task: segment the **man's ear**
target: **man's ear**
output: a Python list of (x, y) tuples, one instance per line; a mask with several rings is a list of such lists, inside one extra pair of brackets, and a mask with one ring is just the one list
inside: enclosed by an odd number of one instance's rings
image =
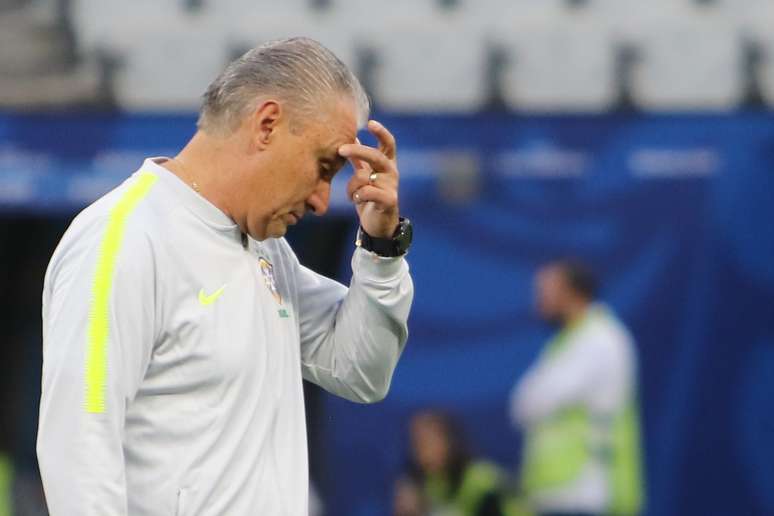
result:
[(252, 125), (253, 139), (254, 143), (259, 150), (265, 149), (276, 134), (279, 125), (284, 115), (282, 107), (278, 101), (274, 100), (266, 100), (259, 105), (253, 115)]

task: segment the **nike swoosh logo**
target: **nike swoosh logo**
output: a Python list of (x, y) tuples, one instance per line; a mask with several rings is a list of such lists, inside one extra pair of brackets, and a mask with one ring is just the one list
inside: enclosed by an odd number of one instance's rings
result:
[(202, 306), (206, 306), (210, 305), (216, 301), (220, 297), (224, 290), (226, 285), (224, 285), (216, 291), (210, 295), (206, 295), (203, 287), (199, 292), (198, 297), (199, 301)]

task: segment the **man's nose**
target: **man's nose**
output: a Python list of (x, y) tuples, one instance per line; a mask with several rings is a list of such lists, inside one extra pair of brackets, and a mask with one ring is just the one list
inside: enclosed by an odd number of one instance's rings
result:
[(329, 206), (331, 185), (326, 181), (320, 181), (316, 188), (307, 200), (308, 207), (312, 210), (315, 215), (320, 216), (324, 215), (327, 211)]

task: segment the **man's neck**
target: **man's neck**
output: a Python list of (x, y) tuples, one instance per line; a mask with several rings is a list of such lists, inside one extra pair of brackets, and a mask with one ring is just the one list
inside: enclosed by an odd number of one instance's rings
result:
[(589, 310), (591, 304), (590, 301), (578, 299), (569, 303), (565, 312), (563, 327), (567, 328), (577, 323), (582, 320)]
[(176, 175), (189, 186), (228, 216), (233, 218), (229, 204), (228, 165), (228, 160), (217, 158), (221, 154), (226, 154), (216, 140), (206, 135), (200, 131), (196, 133), (184, 148), (174, 158), (161, 164)]

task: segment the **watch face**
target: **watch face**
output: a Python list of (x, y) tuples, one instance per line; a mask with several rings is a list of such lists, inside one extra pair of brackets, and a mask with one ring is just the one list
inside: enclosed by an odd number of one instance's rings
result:
[(399, 233), (396, 238), (399, 250), (404, 253), (409, 247), (412, 241), (413, 237), (413, 227), (410, 221), (406, 219), (401, 224), (401, 228)]

